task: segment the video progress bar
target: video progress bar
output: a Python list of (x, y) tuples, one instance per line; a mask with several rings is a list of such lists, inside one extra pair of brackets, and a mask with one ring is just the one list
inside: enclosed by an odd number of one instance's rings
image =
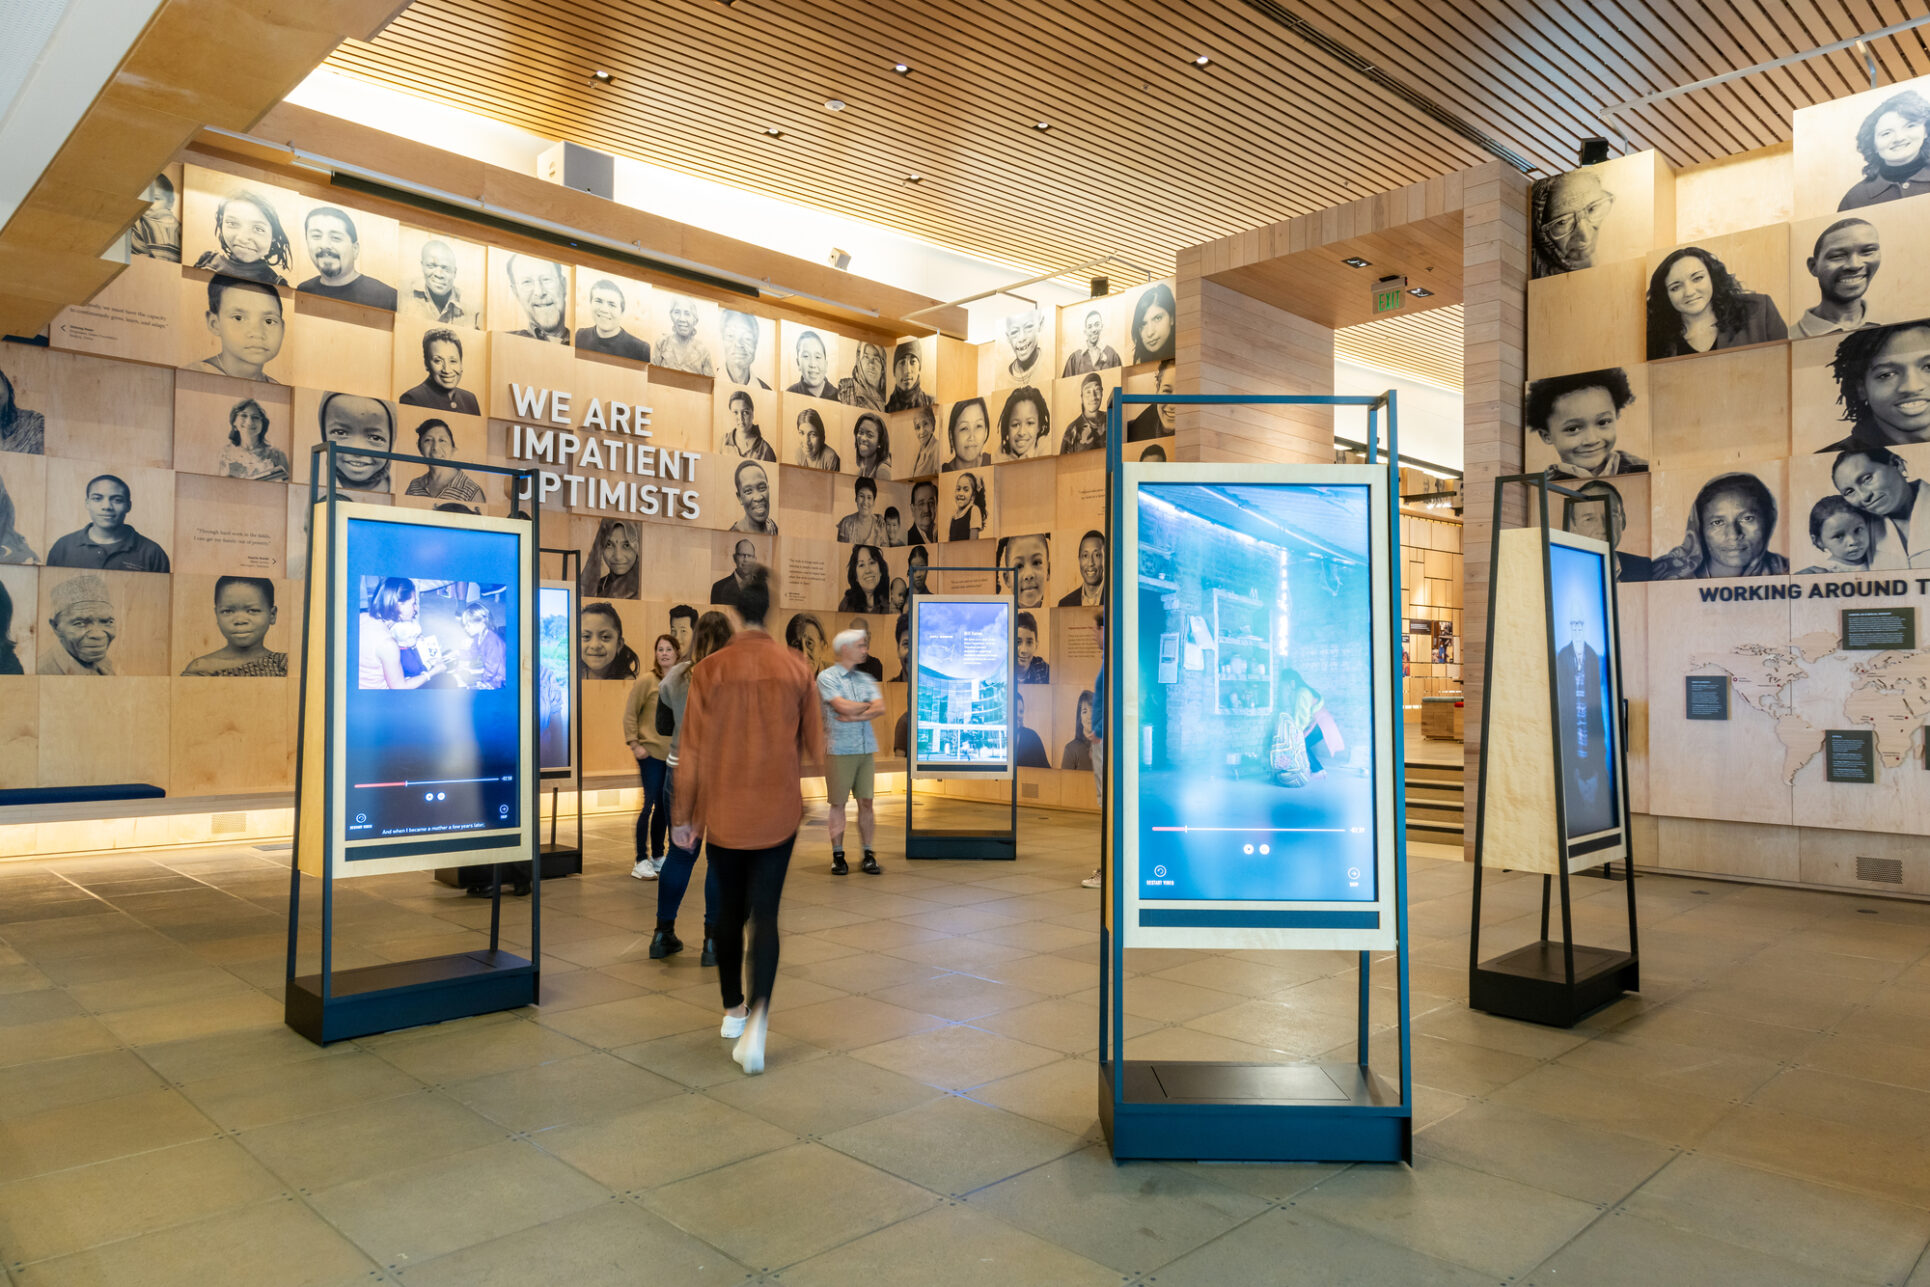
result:
[(351, 784), (357, 788), (376, 788), (451, 785), (498, 782), (513, 780), (506, 776), (492, 776), (461, 779), (421, 780), (389, 782), (359, 783)]
[(1154, 826), (1149, 829), (1156, 832), (1188, 832), (1250, 834), (1350, 834), (1347, 828), (1284, 828), (1228, 827), (1166, 826)]

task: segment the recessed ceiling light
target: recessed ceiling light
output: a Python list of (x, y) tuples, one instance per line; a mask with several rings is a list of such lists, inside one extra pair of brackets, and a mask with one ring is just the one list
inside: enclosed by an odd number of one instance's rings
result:
[(779, 127), (771, 126), (764, 130), (765, 135), (772, 138), (779, 138), (783, 136), (783, 132)]
[(1352, 268), (1359, 269), (1371, 266), (1371, 262), (1363, 258), (1356, 256), (1344, 258), (1343, 263)]
[(907, 183), (916, 184), (922, 182), (922, 175), (918, 173), (914, 172), (907, 175), (906, 180)]
[(1208, 55), (1201, 53), (1192, 59), (1192, 65), (1198, 68), (1204, 68), (1208, 66), (1211, 60)]
[(1049, 122), (1042, 120), (1038, 120), (1032, 126), (1035, 130), (1043, 132), (1047, 131), (1051, 128)]
[(1410, 287), (1408, 293), (1413, 296), (1420, 298), (1430, 297), (1435, 293), (1424, 287)]
[(602, 83), (613, 83), (614, 79), (613, 75), (606, 70), (599, 69), (592, 72), (592, 79)]
[(911, 74), (911, 69), (908, 64), (901, 62), (893, 64), (893, 71), (897, 74), (903, 76), (907, 76)]
[(842, 100), (833, 98), (825, 101), (823, 106), (828, 110), (834, 112), (839, 112), (845, 109), (846, 103)]

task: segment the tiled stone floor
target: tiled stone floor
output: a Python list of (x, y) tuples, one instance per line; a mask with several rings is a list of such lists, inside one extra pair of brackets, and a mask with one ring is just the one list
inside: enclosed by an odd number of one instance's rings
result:
[[(14, 1284), (263, 1285), (430, 1284), (1160, 1284), (1337, 1283), (1930, 1284), (1930, 906), (1663, 878), (1641, 880), (1645, 991), (1567, 1033), (1472, 1014), (1464, 1006), (1469, 868), (1417, 858), (1412, 875), (1418, 1159), (1407, 1167), (1112, 1165), (1095, 1124), (1096, 944), (1090, 820), (1028, 811), (1017, 865), (905, 864), (896, 857), (897, 809), (885, 806), (884, 877), (829, 877), (818, 823), (792, 869), (769, 1072), (744, 1079), (716, 1035), (716, 985), (691, 952), (663, 963), (646, 959), (656, 887), (628, 879), (627, 820), (595, 822), (587, 876), (546, 886), (543, 1006), (317, 1049), (280, 1025), (287, 856), (240, 849), (0, 865), (0, 1262)], [(1353, 986), (1346, 957), (1177, 952), (1134, 956), (1128, 994), (1134, 1054), (1278, 1060), (1347, 1047)], [(479, 945), (488, 908), (417, 875), (360, 881), (340, 894), (342, 967)], [(1530, 933), (1535, 884), (1513, 879), (1494, 888), (1495, 949)], [(1624, 887), (1580, 880), (1583, 941), (1613, 942)]]

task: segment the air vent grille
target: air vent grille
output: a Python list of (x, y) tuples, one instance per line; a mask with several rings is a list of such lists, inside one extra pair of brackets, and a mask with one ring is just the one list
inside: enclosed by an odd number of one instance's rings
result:
[(1898, 885), (1903, 884), (1903, 870), (1901, 859), (1858, 856), (1855, 861), (1856, 878), (1860, 881)]

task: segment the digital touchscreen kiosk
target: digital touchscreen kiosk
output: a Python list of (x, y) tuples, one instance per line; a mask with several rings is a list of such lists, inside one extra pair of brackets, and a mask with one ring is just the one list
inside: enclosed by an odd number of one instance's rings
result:
[(1122, 626), (1113, 655), (1123, 671), (1127, 719), (1110, 722), (1124, 772), (1128, 946), (1388, 946), (1392, 944), (1392, 663), (1399, 622), (1392, 619), (1384, 471), (1368, 467), (1165, 466), (1154, 473), (1127, 466), (1125, 567), (1137, 568), (1136, 586), (1119, 585)]
[(913, 734), (909, 740), (909, 770), (914, 777), (1009, 778), (1013, 772), (1014, 714), (1013, 672), (1014, 608), (1011, 596), (917, 596), (912, 599), (911, 648)]
[(450, 855), (523, 846), (531, 833), (527, 798), (534, 776), (531, 699), (534, 664), (534, 585), (528, 524), (468, 515), (337, 503), (333, 535), (311, 575), (310, 631), (321, 631), (325, 652), (312, 632), (303, 696), (308, 705), (304, 754), (303, 867), (310, 870), (319, 836), (311, 831), (312, 774), (324, 758), (317, 741), (315, 686), (326, 676), (332, 755), (327, 793), (342, 875), (449, 865)]
[(1566, 837), (1571, 841), (1617, 831), (1621, 824), (1619, 765), (1609, 626), (1608, 559), (1603, 551), (1551, 541), (1549, 551), (1556, 649), (1553, 688), (1562, 760), (1562, 786)]
[(573, 775), (575, 744), (573, 734), (576, 671), (574, 587), (570, 582), (541, 582), (537, 592), (537, 686), (538, 762), (542, 778), (565, 778)]

